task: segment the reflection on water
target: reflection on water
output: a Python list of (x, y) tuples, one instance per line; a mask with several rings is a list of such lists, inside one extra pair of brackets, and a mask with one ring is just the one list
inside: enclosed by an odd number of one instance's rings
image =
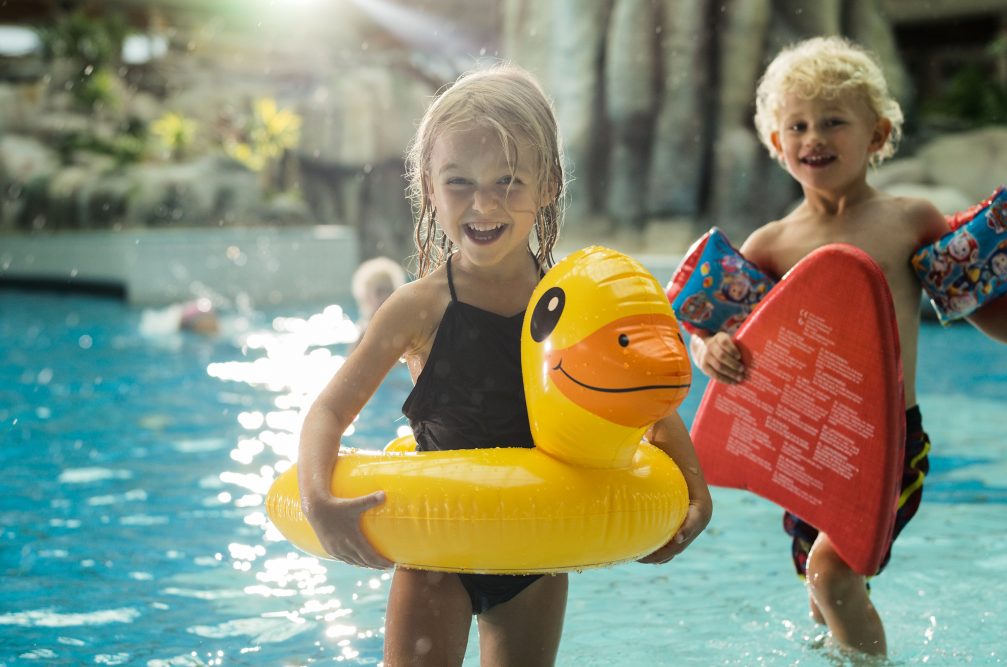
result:
[[(295, 459), (301, 414), (341, 363), (353, 327), (338, 309), (271, 318), (259, 314), (211, 339), (171, 332), (171, 345), (138, 333), (139, 314), (116, 302), (0, 292), (0, 463), (4, 492), (0, 497), (0, 665), (79, 664), (169, 666), (186, 665), (379, 664), (390, 575), (317, 560), (292, 549), (266, 520), (261, 503), (272, 479)], [(899, 539), (889, 570), (875, 580), (872, 596), (885, 618), (894, 664), (1003, 664), (1007, 602), (994, 582), (1007, 565), (1002, 505), (1007, 501), (1007, 417), (1003, 408), (1007, 347), (989, 344), (966, 328), (923, 327), (919, 377), (924, 422), (935, 446), (922, 511)], [(793, 576), (778, 509), (746, 493), (715, 489), (715, 520), (692, 548), (667, 566), (626, 565), (574, 575), (559, 665), (830, 665), (844, 662), (807, 616), (805, 593)], [(405, 368), (398, 366), (345, 438), (348, 445), (377, 449), (394, 436), (410, 381)], [(701, 375), (681, 411), (690, 420), (704, 385)], [(466, 664), (474, 665), (478, 644), (472, 640)]]

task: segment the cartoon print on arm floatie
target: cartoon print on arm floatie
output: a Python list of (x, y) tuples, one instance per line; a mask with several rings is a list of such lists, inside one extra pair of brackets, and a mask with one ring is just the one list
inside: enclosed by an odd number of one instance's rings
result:
[[(505, 448), (418, 452), (409, 438), (396, 439), (385, 453), (341, 450), (332, 481), (333, 495), (352, 498), (384, 489), (387, 501), (360, 516), (363, 532), (380, 553), (401, 566), (455, 572), (508, 573), (562, 572), (635, 560), (666, 544), (684, 520), (689, 501), (685, 480), (670, 456), (640, 439), (652, 423), (680, 405), (691, 383), (691, 367), (677, 324), (660, 284), (636, 261), (606, 248), (592, 247), (576, 252), (549, 271), (531, 297), (522, 330), (522, 368), (535, 449)], [(267, 514), (283, 536), (302, 549), (321, 557), (327, 556), (300, 509), (295, 465), (278, 477), (266, 497)]]
[(667, 287), (667, 296), (683, 326), (691, 331), (698, 329), (712, 333), (722, 331), (733, 334), (776, 282), (742, 256), (719, 229), (714, 227), (692, 245), (674, 273)]
[(966, 211), (947, 217), (953, 230), (935, 242), (920, 249), (913, 255), (911, 262), (941, 322), (945, 324), (970, 315), (989, 301), (1007, 293), (1007, 191), (1002, 186), (989, 199)]

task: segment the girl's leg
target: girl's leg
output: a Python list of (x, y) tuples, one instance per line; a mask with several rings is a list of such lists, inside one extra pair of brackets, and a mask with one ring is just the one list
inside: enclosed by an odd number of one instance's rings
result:
[(838, 554), (826, 534), (820, 533), (813, 546), (808, 558), (807, 581), (814, 605), (824, 618), (835, 640), (844, 647), (875, 655), (884, 655), (887, 649), (884, 629), (879, 615), (868, 595), (865, 578), (851, 569)]
[(566, 574), (544, 576), (507, 602), (496, 606), (479, 615), (480, 654), (482, 667), (551, 667), (555, 662), (561, 636), (567, 598), (568, 578)]
[(470, 628), (472, 613), (471, 603), (467, 593), (456, 575), (443, 573), (397, 568), (394, 574), (387, 609), (384, 655), (384, 666), (389, 667), (416, 667), (428, 665), (439, 667), (461, 666), (463, 660)]

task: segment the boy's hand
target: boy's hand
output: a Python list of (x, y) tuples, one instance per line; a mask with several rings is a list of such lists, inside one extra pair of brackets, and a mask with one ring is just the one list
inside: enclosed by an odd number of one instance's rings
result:
[(690, 502), (686, 517), (682, 525), (669, 542), (652, 553), (638, 560), (638, 562), (652, 564), (660, 564), (668, 562), (687, 548), (691, 543), (705, 528), (709, 522), (712, 514), (712, 507), (710, 503)]
[(745, 377), (745, 369), (740, 352), (729, 334), (719, 332), (705, 339), (701, 339), (700, 345), (692, 346), (695, 360), (697, 365), (704, 374), (716, 380), (729, 384), (737, 384), (743, 381)]
[(305, 513), (323, 548), (334, 558), (356, 566), (378, 569), (387, 569), (395, 564), (383, 557), (375, 550), (361, 530), (360, 525), (360, 516), (364, 511), (381, 504), (386, 500), (383, 490), (368, 495), (349, 499), (343, 499), (332, 497), (310, 505), (310, 514), (305, 508)]

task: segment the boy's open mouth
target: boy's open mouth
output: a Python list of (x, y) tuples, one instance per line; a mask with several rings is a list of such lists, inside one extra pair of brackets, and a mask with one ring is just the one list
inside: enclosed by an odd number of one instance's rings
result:
[(835, 156), (831, 155), (809, 155), (801, 158), (801, 162), (812, 167), (820, 167), (827, 166), (836, 160)]
[(493, 242), (503, 234), (506, 226), (502, 223), (470, 223), (463, 225), (464, 232), (469, 239), (478, 244), (487, 244)]

